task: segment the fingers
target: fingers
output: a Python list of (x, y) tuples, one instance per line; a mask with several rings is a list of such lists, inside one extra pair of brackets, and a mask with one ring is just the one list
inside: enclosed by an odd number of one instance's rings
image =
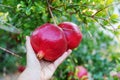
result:
[(26, 43), (27, 55), (27, 67), (32, 67), (33, 66), (40, 65), (39, 62), (39, 61), (36, 56), (31, 45), (30, 41), (30, 37), (26, 36)]
[(26, 45), (27, 53), (34, 53), (33, 49), (30, 42), (30, 37), (28, 36), (26, 36)]
[(62, 56), (57, 59), (54, 63), (55, 66), (57, 67), (69, 56), (72, 51), (70, 48), (67, 52), (64, 52)]

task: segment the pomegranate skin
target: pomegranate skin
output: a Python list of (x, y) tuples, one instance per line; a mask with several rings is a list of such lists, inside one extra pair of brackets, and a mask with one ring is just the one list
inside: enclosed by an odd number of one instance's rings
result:
[(33, 32), (30, 38), (31, 40), (31, 44), (34, 50), (37, 55), (37, 56), (39, 59), (43, 58), (45, 60), (50, 61), (54, 61), (58, 58), (66, 51), (67, 47), (67, 42), (64, 34), (62, 29), (61, 29), (57, 26), (53, 24), (47, 23), (45, 24), (44, 24), (33, 31)]
[(63, 22), (58, 25), (58, 26), (62, 28), (66, 37), (68, 46), (68, 49), (73, 49), (79, 46), (80, 43), (82, 39), (82, 34), (79, 29), (77, 25), (71, 22)]

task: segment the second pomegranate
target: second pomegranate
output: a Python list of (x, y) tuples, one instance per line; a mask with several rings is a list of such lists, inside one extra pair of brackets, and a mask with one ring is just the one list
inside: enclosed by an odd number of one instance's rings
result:
[(68, 46), (68, 49), (73, 49), (79, 46), (80, 43), (82, 39), (82, 34), (79, 29), (79, 27), (75, 24), (71, 22), (62, 22), (64, 23), (60, 23), (58, 26), (62, 28), (66, 37)]

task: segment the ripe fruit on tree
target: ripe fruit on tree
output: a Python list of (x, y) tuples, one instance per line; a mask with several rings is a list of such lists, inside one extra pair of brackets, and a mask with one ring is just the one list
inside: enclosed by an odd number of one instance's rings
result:
[(18, 66), (18, 72), (20, 72), (20, 73), (24, 71), (25, 70), (25, 66)]
[(86, 68), (82, 66), (76, 66), (75, 69), (75, 71), (72, 71), (68, 72), (67, 77), (68, 80), (88, 80), (88, 72)]
[(67, 80), (75, 80), (74, 76), (74, 72), (73, 71), (69, 71), (67, 74)]
[(75, 71), (75, 75), (78, 79), (87, 80), (88, 80), (88, 73), (87, 69), (82, 66), (76, 66)]
[(62, 29), (59, 27), (53, 24), (47, 23), (45, 24), (44, 24), (36, 29), (35, 30), (32, 34), (31, 37), (31, 44), (34, 50), (37, 55), (38, 58), (40, 59), (44, 58), (42, 59), (49, 61), (53, 61), (57, 59), (59, 57), (66, 51), (67, 47), (67, 42), (64, 34)]
[(82, 39), (82, 34), (79, 29), (77, 25), (71, 22), (63, 22), (58, 25), (58, 26), (62, 28), (66, 37), (68, 46), (68, 49), (73, 49), (77, 47), (78, 47), (78, 46)]

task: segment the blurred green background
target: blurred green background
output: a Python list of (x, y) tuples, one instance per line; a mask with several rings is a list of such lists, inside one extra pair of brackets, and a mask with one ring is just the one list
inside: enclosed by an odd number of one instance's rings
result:
[[(55, 19), (57, 24), (66, 21), (72, 22), (78, 25), (80, 29), (83, 34), (83, 38), (81, 43), (78, 48), (74, 49), (72, 53), (58, 68), (54, 75), (53, 80), (67, 80), (68, 78), (68, 72), (72, 71), (74, 72), (75, 65), (76, 66), (81, 65), (88, 69), (89, 73), (90, 73), (93, 80), (118, 80), (118, 77), (112, 76), (110, 74), (111, 71), (115, 71), (116, 73), (120, 73), (120, 22), (119, 24), (120, 18), (120, 12), (119, 14), (120, 8), (120, 0), (49, 0), (49, 5), (54, 17), (54, 20), (51, 16), (49, 11), (48, 8), (47, 0), (0, 0), (0, 47), (4, 48), (13, 52), (16, 54), (21, 56), (23, 58), (19, 58), (12, 55), (0, 49), (0, 74), (4, 73), (4, 69), (6, 69), (6, 73), (13, 73), (18, 70), (16, 69), (21, 65), (25, 66), (26, 62), (26, 58), (25, 57), (26, 53), (25, 44), (25, 36), (30, 35), (34, 29), (43, 24), (48, 22), (53, 23)], [(116, 11), (117, 9), (118, 13)]]

